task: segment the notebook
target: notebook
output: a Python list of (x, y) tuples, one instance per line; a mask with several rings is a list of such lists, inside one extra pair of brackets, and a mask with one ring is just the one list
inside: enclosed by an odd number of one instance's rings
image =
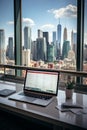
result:
[(1, 90), (0, 91), (0, 96), (6, 97), (16, 92), (16, 90), (7, 89), (3, 89)]
[(35, 104), (42, 106), (46, 106), (53, 101), (54, 97), (56, 97), (58, 93), (58, 89), (59, 77), (59, 73), (55, 71), (53, 71), (53, 72), (49, 70), (50, 71), (42, 70), (28, 70), (30, 69), (26, 70), (26, 74), (25, 79), (23, 91), (12, 95), (8, 98), (10, 99), (24, 102)]

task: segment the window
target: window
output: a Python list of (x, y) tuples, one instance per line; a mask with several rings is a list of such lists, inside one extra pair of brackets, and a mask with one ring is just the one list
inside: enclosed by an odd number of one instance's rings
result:
[[(84, 38), (83, 51), (83, 71), (87, 71), (87, 23), (86, 25), (87, 21), (87, 12), (86, 14), (87, 10), (87, 0), (85, 0), (84, 5), (85, 6), (84, 9)], [(87, 84), (87, 78), (84, 78), (83, 81), (84, 84)]]
[(27, 66), (34, 67), (51, 68), (62, 69), (75, 70), (76, 68), (76, 53), (77, 35), (77, 1), (75, 0), (65, 0), (67, 1), (61, 0), (53, 0), (55, 1), (45, 0), (22, 0), (22, 65)]
[[(81, 29), (83, 26), (80, 27), (78, 20), (82, 21), (82, 18), (80, 19), (79, 20), (80, 14), (77, 20), (77, 6), (84, 0), (56, 0), (52, 1), (48, 0), (10, 0), (4, 1), (6, 0), (1, 0), (0, 3), (0, 17), (0, 63), (13, 65), (13, 64), (26, 66), (29, 67), (49, 68), (71, 70), (79, 70), (80, 67), (77, 65), (81, 62), (77, 62), (79, 61), (83, 58), (83, 70), (86, 70), (86, 37), (87, 29), (86, 24), (87, 20), (86, 15), (84, 15), (85, 19), (84, 20), (84, 46), (83, 50), (84, 54), (82, 58), (82, 56), (78, 55), (77, 51), (78, 49), (81, 55), (81, 51), (79, 47), (80, 43), (80, 39), (78, 43), (79, 34), (82, 35), (83, 31), (80, 33), (81, 32), (77, 30), (77, 27)], [(10, 69), (6, 69), (6, 73), (14, 75), (15, 71)], [(85, 0), (85, 4), (84, 2), (85, 7), (84, 14), (86, 14), (87, 6), (86, 8), (87, 2), (87, 0)], [(3, 70), (1, 67), (0, 71), (3, 72)], [(22, 76), (24, 74), (25, 74), (23, 70)], [(85, 78), (84, 81), (86, 81)]]
[[(14, 20), (13, 5), (13, 0), (0, 0), (0, 64), (7, 64), (14, 65), (14, 22), (13, 18)], [(14, 74), (14, 71), (10, 69), (9, 71), (7, 68), (6, 73), (10, 74)], [(3, 68), (0, 68), (0, 73), (3, 73)]]

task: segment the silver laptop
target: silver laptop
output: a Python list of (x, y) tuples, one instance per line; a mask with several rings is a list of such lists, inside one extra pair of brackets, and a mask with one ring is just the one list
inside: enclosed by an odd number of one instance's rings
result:
[(59, 73), (55, 71), (53, 72), (49, 70), (48, 71), (44, 70), (28, 70), (30, 69), (26, 70), (26, 73), (24, 85), (23, 92), (21, 92), (14, 94), (9, 97), (9, 99), (25, 102), (35, 104), (42, 106), (46, 106), (53, 101), (53, 99), (57, 96), (58, 92), (59, 75)]

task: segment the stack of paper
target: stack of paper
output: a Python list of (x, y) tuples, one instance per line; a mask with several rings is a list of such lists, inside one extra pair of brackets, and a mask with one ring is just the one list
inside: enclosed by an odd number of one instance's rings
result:
[(66, 102), (64, 103), (60, 104), (62, 105), (58, 105), (55, 107), (61, 111), (61, 112), (65, 112), (70, 111), (76, 114), (87, 114), (87, 108), (82, 106), (79, 104)]

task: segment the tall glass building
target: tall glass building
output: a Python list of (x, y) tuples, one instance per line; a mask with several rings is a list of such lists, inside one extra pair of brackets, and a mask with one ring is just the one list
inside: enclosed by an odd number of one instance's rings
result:
[(48, 62), (53, 62), (54, 60), (54, 46), (51, 44), (49, 44), (48, 49)]
[(12, 60), (14, 60), (14, 49), (13, 42), (13, 38), (11, 37), (9, 37), (8, 42), (8, 58)]
[(57, 43), (58, 41), (57, 45), (59, 46), (57, 46), (58, 50), (58, 57), (60, 57), (61, 53), (61, 26), (60, 22), (57, 26)]
[(44, 38), (37, 38), (37, 60), (40, 61), (38, 60), (46, 61), (47, 60), (47, 56), (46, 51), (47, 53), (46, 48), (46, 39)]
[(24, 29), (24, 49), (31, 49), (31, 28), (28, 26), (27, 25)]
[(53, 34), (53, 41), (55, 44), (56, 40), (56, 31), (54, 31)]
[(71, 51), (70, 42), (71, 41), (64, 41), (63, 44), (62, 55), (62, 59), (63, 59), (68, 57), (68, 53), (70, 49)]
[(5, 43), (5, 34), (4, 29), (0, 29), (0, 62), (1, 64), (5, 64), (6, 62), (6, 56)]

